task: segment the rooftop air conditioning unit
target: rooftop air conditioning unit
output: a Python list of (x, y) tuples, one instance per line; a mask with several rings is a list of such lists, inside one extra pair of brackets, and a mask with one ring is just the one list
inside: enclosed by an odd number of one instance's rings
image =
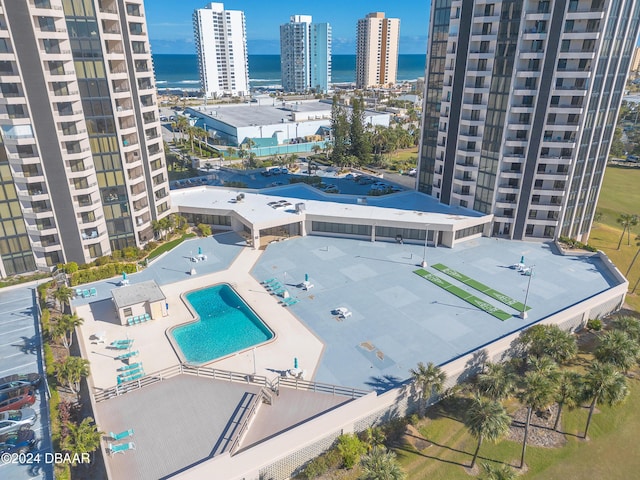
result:
[(295, 206), (295, 212), (299, 214), (304, 212), (306, 207), (304, 203), (296, 203)]

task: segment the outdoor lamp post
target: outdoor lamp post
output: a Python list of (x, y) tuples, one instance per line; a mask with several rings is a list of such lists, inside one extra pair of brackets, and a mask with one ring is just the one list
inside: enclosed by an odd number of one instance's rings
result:
[(534, 270), (535, 265), (532, 265), (528, 268), (530, 268), (529, 273), (529, 277), (525, 296), (523, 309), (521, 313), (520, 314), (520, 318), (525, 320), (528, 316), (526, 309), (527, 311), (527, 303), (530, 285), (531, 284), (531, 280), (533, 276)]
[(425, 239), (423, 255), (423, 259), (420, 265), (422, 268), (426, 268), (427, 266), (426, 256), (427, 252), (428, 238), (428, 231), (429, 224), (425, 224)]

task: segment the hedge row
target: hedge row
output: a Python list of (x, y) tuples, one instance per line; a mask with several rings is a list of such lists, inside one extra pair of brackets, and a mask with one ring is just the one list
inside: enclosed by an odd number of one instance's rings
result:
[(70, 277), (71, 286), (75, 286), (100, 280), (111, 278), (121, 274), (124, 272), (129, 274), (137, 272), (137, 267), (135, 263), (113, 263), (97, 267), (86, 270), (80, 270), (74, 273)]
[(571, 248), (576, 248), (581, 249), (592, 252), (597, 252), (598, 250), (597, 248), (588, 244), (583, 243), (568, 237), (560, 236), (558, 240), (562, 243), (567, 245)]

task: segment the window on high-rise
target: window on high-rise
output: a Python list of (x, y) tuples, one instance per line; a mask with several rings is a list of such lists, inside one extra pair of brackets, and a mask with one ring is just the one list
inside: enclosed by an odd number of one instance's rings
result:
[(569, 33), (573, 32), (574, 28), (574, 20), (567, 20), (565, 23), (564, 33)]

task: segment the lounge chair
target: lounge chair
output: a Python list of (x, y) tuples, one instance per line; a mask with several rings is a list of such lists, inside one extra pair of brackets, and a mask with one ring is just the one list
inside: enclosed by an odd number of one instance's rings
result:
[(341, 315), (342, 318), (345, 319), (352, 316), (352, 312), (348, 310), (344, 312)]
[(145, 313), (144, 316), (145, 321), (147, 321), (151, 320), (151, 316), (147, 313)]
[(132, 346), (133, 342), (132, 338), (131, 340), (117, 340), (113, 342), (109, 345), (113, 348), (118, 349), (128, 349)]
[(142, 363), (132, 363), (134, 364), (126, 365), (122, 366), (117, 369), (118, 371), (125, 372), (131, 370), (137, 369), (142, 366)]
[(266, 280), (265, 280), (262, 282), (260, 282), (264, 285), (267, 285), (272, 283), (278, 280), (275, 278), (271, 278)]
[(109, 451), (113, 454), (119, 453), (123, 453), (129, 450), (135, 450), (136, 448), (134, 443), (132, 442), (127, 442), (129, 443), (121, 444), (115, 444), (109, 443), (108, 446)]
[(116, 441), (118, 441), (128, 437), (133, 436), (134, 432), (134, 430), (133, 429), (129, 429), (122, 432), (116, 434), (112, 432), (109, 433), (109, 437)]
[(80, 288), (76, 289), (75, 290), (75, 295), (76, 297), (80, 297), (84, 294), (83, 293), (82, 289), (78, 289)]
[(97, 289), (95, 288), (91, 288), (90, 291), (90, 296), (97, 296)]
[(134, 322), (133, 317), (129, 317), (128, 319), (127, 317), (127, 322), (128, 326), (133, 326), (134, 324)]
[(288, 297), (290, 298), (284, 298), (282, 301), (283, 306), (290, 306), (294, 305), (300, 301), (298, 299), (293, 297)]
[(128, 359), (132, 357), (137, 356), (139, 353), (139, 351), (135, 350), (137, 351), (130, 351), (122, 354), (116, 357), (115, 356), (115, 360), (123, 360)]
[(274, 282), (270, 284), (265, 287), (269, 290), (279, 289), (282, 288), (282, 284), (279, 282)]
[(83, 298), (87, 298), (90, 297), (91, 293), (90, 295), (90, 290), (86, 289), (87, 290), (83, 290), (82, 293)]

